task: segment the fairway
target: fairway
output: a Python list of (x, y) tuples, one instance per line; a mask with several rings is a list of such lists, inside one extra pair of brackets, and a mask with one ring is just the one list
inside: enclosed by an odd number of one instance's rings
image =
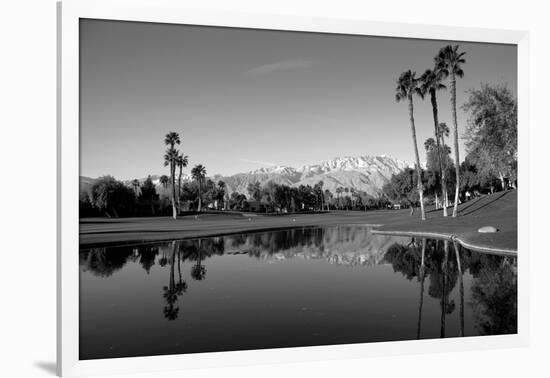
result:
[[(379, 231), (398, 234), (436, 234), (442, 237), (456, 236), (473, 248), (495, 248), (513, 252), (517, 250), (517, 191), (506, 191), (474, 199), (459, 206), (459, 216), (455, 218), (443, 218), (441, 212), (428, 207), (426, 222), (419, 219), (418, 211), (411, 217), (408, 210), (344, 211), (333, 211), (325, 213), (289, 214), (278, 216), (246, 213), (240, 214), (204, 214), (183, 216), (175, 220), (169, 217), (116, 218), (84, 218), (80, 220), (80, 246), (87, 246), (114, 244), (130, 244), (154, 241), (222, 235), (251, 231), (261, 231), (296, 227), (323, 226), (343, 224), (361, 224), (373, 226)], [(486, 225), (495, 226), (499, 231), (493, 234), (481, 234), (476, 231)]]

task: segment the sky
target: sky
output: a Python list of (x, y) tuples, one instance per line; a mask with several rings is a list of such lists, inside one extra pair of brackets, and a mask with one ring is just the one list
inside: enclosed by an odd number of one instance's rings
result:
[[(407, 105), (395, 102), (396, 81), (401, 72), (411, 69), (419, 76), (428, 68), (433, 68), (433, 58), (441, 47), (454, 42), (395, 38), (278, 31), (84, 19), (80, 21), (80, 174), (92, 178), (108, 174), (124, 180), (145, 177), (149, 174), (169, 174), (163, 165), (164, 135), (170, 131), (179, 132), (182, 142), (179, 149), (189, 157), (189, 169), (196, 164), (205, 164), (208, 175), (228, 175), (276, 165), (298, 167), (345, 156), (384, 155), (411, 162), (414, 156)], [(468, 116), (460, 107), (467, 100), (467, 91), (488, 84), (506, 84), (513, 93), (517, 94), (517, 47), (512, 45), (457, 42), (466, 53), (465, 76), (457, 81), (457, 97), (459, 134), (465, 132)], [(424, 141), (434, 135), (431, 102), (415, 97), (414, 112), (421, 160), (425, 160)], [(438, 92), (440, 121), (452, 125), (449, 90)], [(461, 161), (466, 154), (461, 139)]]

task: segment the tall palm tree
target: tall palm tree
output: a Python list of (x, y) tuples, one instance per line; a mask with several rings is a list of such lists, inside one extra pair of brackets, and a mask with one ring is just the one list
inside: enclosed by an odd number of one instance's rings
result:
[(165, 175), (162, 175), (159, 179), (159, 181), (162, 185), (165, 190), (169, 181), (169, 177)]
[(417, 181), (418, 179), (417, 185), (421, 209), (421, 220), (426, 220), (425, 216), (423, 200), (423, 192), (422, 175), (418, 150), (414, 117), (413, 95), (417, 94), (421, 94), (421, 90), (418, 85), (418, 78), (416, 78), (416, 73), (409, 70), (402, 73), (399, 77), (397, 84), (396, 93), (395, 97), (397, 102), (407, 100), (408, 104), (409, 118), (412, 136), (414, 150), (416, 161)]
[(465, 52), (459, 52), (459, 45), (447, 45), (439, 51), (438, 55), (435, 58), (436, 67), (440, 70), (445, 77), (450, 77), (451, 106), (454, 134), (455, 166), (456, 181), (454, 206), (452, 216), (456, 218), (458, 211), (458, 206), (460, 181), (459, 172), (460, 164), (459, 155), (458, 130), (456, 108), (456, 78), (462, 78), (465, 74), (460, 66), (466, 62), (464, 58)]
[(206, 176), (206, 169), (202, 164), (198, 164), (191, 170), (191, 174), (194, 180), (196, 180), (198, 185), (198, 211), (201, 211), (202, 206), (202, 202), (201, 193), (202, 182)]
[(225, 208), (225, 194), (226, 184), (223, 180), (219, 180), (217, 184), (219, 193), (220, 193), (218, 197), (218, 203), (220, 200), (224, 200), (224, 210)]
[(164, 165), (170, 167), (171, 194), (171, 198), (173, 213), (173, 219), (177, 218), (176, 200), (175, 179), (175, 175), (176, 161), (178, 158), (179, 154), (178, 150), (170, 148), (166, 150), (164, 157)]
[(343, 189), (342, 187), (338, 187), (336, 190), (339, 208), (341, 208), (341, 200)]
[(164, 165), (166, 166), (170, 166), (170, 173), (172, 188), (172, 200), (173, 218), (176, 219), (177, 217), (176, 200), (175, 174), (176, 160), (178, 158), (179, 152), (175, 148), (175, 144), (180, 145), (180, 138), (178, 133), (174, 132), (170, 132), (165, 135), (164, 143), (169, 147), (164, 157), (165, 158)]
[(133, 181), (132, 179), (132, 186), (134, 190), (136, 197), (140, 194), (139, 193), (140, 183), (138, 179), (134, 179)]
[(177, 198), (178, 206), (178, 210), (181, 214), (181, 203), (180, 199), (181, 195), (181, 183), (182, 171), (184, 167), (187, 167), (188, 163), (188, 157), (187, 155), (179, 154), (176, 160), (176, 166), (179, 170), (178, 181), (178, 194)]
[(450, 133), (450, 129), (449, 128), (445, 122), (440, 122), (439, 125), (438, 129), (441, 141), (442, 146), (446, 146), (444, 138), (447, 137), (449, 137)]
[(446, 88), (442, 82), (446, 76), (441, 69), (435, 68), (426, 70), (420, 78), (421, 84), (421, 94), (423, 99), (429, 92), (431, 102), (434, 125), (435, 143), (437, 148), (439, 171), (441, 179), (441, 183), (442, 197), (444, 202), (443, 211), (443, 216), (447, 216), (447, 204), (444, 200), (447, 198), (446, 191), (446, 179), (445, 170), (443, 169), (440, 142), (441, 140), (439, 130), (438, 108), (436, 92)]

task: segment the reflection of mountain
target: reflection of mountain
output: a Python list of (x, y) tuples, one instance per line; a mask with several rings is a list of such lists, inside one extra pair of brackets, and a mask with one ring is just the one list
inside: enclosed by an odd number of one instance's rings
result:
[[(412, 240), (407, 238), (373, 235), (368, 228), (358, 225), (322, 228), (299, 228), (268, 232), (247, 233), (224, 236), (156, 243), (147, 245), (84, 249), (80, 251), (80, 270), (105, 279), (122, 270), (126, 264), (138, 264), (149, 274), (154, 266), (154, 274), (167, 275), (162, 291), (164, 316), (170, 320), (178, 319), (179, 309), (183, 303), (188, 281), (209, 280), (209, 268), (216, 263), (214, 256), (238, 254), (270, 263), (293, 259), (311, 259), (349, 266), (368, 266), (378, 264), (389, 264), (409, 281), (417, 281), (419, 291), (417, 336), (422, 337), (422, 322), (423, 300), (425, 294), (439, 301), (440, 325), (440, 336), (446, 337), (446, 318), (458, 315), (460, 319), (460, 335), (464, 335), (464, 309), (467, 304), (472, 309), (474, 326), (479, 334), (504, 334), (515, 333), (517, 329), (517, 258), (474, 253), (442, 240)], [(464, 292), (464, 282), (468, 282), (470, 295), (466, 302)], [(465, 274), (469, 275), (468, 281), (463, 279)]]
[(406, 238), (391, 236), (372, 235), (370, 229), (362, 226), (343, 226), (330, 228), (308, 228), (279, 231), (275, 233), (244, 234), (237, 238), (229, 238), (226, 242), (226, 251), (232, 251), (229, 253), (246, 253), (257, 258), (270, 261), (285, 260), (290, 258), (321, 259), (333, 264), (346, 265), (373, 265), (381, 262), (388, 247), (395, 243), (404, 243)]

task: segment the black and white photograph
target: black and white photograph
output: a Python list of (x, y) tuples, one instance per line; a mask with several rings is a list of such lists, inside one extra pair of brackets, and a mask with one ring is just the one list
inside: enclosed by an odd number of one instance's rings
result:
[(79, 23), (79, 252), (78, 355), (83, 360), (387, 342), (518, 334), (518, 187), (526, 184), (518, 181), (518, 45), (478, 42), (110, 20), (82, 18)]

